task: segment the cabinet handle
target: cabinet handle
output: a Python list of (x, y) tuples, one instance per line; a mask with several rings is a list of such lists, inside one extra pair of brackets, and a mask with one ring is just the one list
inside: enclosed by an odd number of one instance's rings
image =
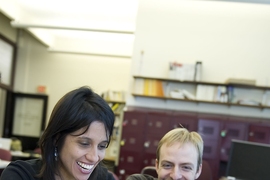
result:
[(149, 148), (150, 144), (149, 140), (148, 142), (147, 140), (144, 144), (145, 149), (146, 148)]
[(125, 140), (121, 140), (120, 145), (123, 146), (125, 145)]
[(226, 152), (225, 148), (221, 148), (221, 152), (222, 154), (226, 153)]
[(123, 169), (119, 170), (119, 173), (123, 175), (124, 173), (125, 175), (125, 171), (126, 170)]
[(226, 130), (222, 130), (220, 134), (222, 138), (223, 137), (226, 137), (227, 131)]
[(127, 126), (128, 122), (128, 120), (124, 120), (122, 124), (122, 126)]
[(144, 160), (144, 164), (148, 164), (148, 160)]

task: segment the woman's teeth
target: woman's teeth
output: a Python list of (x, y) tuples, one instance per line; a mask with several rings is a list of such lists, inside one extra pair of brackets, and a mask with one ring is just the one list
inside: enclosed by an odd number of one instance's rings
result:
[(94, 166), (95, 165), (91, 165), (85, 164), (81, 162), (77, 162), (78, 165), (83, 168), (89, 170), (93, 168)]

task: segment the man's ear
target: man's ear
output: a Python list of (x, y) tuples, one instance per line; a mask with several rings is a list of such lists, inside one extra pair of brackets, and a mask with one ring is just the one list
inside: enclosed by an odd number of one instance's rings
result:
[(196, 179), (200, 176), (202, 169), (202, 164), (200, 164), (197, 172), (196, 171), (195, 179)]
[(155, 164), (156, 172), (159, 168), (159, 164), (158, 159), (156, 159)]

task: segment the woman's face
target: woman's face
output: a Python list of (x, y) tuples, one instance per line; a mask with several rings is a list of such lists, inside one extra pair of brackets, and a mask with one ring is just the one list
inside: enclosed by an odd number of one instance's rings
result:
[(87, 131), (84, 134), (80, 135), (85, 129), (85, 127), (73, 133), (68, 135), (65, 140), (61, 152), (59, 152), (59, 167), (60, 175), (56, 179), (60, 178), (69, 180), (72, 179), (80, 180), (84, 180), (88, 179), (91, 174), (100, 161), (104, 158), (105, 154), (105, 150), (107, 146), (108, 142), (108, 137), (106, 136), (106, 132), (104, 124), (98, 121), (93, 121)]

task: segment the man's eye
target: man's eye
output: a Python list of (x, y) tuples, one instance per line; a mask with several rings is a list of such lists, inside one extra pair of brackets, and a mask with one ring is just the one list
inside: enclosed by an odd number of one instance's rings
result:
[(173, 166), (170, 164), (164, 163), (166, 164), (162, 164), (162, 167), (165, 169), (169, 169)]
[(182, 169), (185, 171), (191, 171), (192, 169), (192, 167), (190, 166), (182, 166)]

